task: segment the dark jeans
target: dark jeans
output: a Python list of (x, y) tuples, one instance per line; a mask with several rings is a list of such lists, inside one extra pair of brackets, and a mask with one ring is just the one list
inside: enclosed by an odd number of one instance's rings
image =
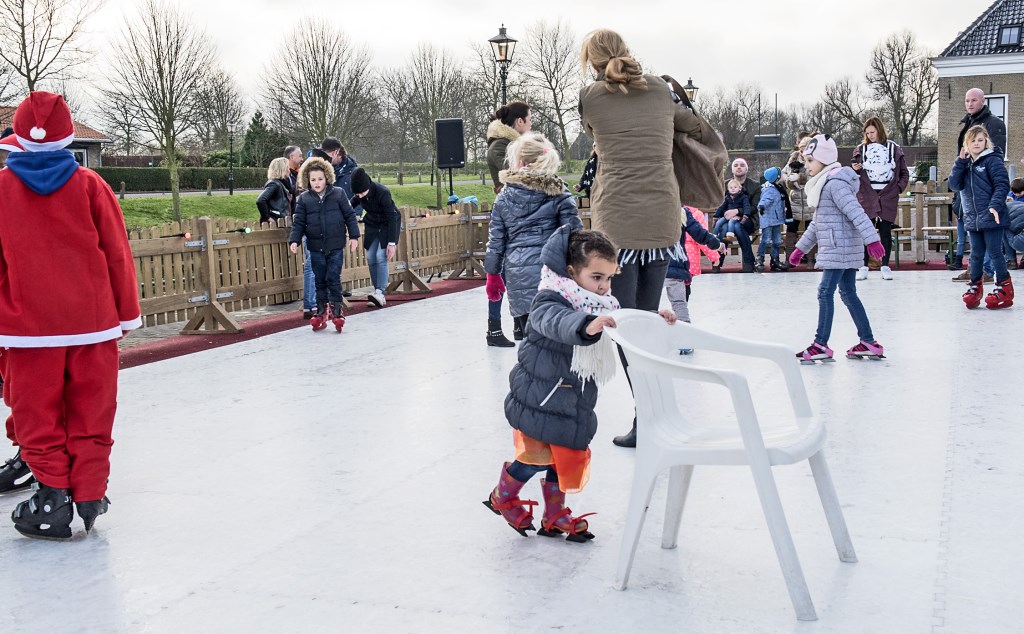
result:
[(328, 298), (329, 302), (342, 302), (342, 292), (340, 279), (344, 261), (344, 249), (336, 249), (326, 253), (319, 251), (310, 251), (310, 260), (315, 279), (316, 295), (318, 299)]
[(838, 287), (842, 301), (846, 305), (855, 324), (860, 341), (874, 343), (874, 339), (866, 312), (856, 292), (856, 269), (825, 269), (818, 290), (819, 312), (817, 331), (815, 335), (815, 342), (823, 346), (827, 345), (831, 332), (834, 314), (834, 296), (836, 288)]
[[(884, 255), (881, 261), (881, 266), (888, 266), (889, 264), (892, 246), (892, 233), (893, 223), (881, 218), (875, 218), (873, 221), (878, 231), (884, 250)], [(867, 266), (869, 260), (867, 250), (865, 246), (864, 255), (864, 265)]]
[(982, 279), (984, 259), (989, 259), (993, 268), (996, 282), (1001, 282), (1008, 277), (1007, 263), (1002, 253), (1003, 241), (1006, 232), (1004, 228), (981, 231), (968, 231), (971, 242), (970, 262), (969, 267), (971, 280)]
[(642, 264), (634, 262), (620, 266), (620, 272), (612, 278), (612, 294), (619, 302), (622, 308), (632, 308), (648, 311), (657, 311), (660, 304), (662, 292), (669, 262), (667, 258)]
[(501, 310), (502, 300), (507, 296), (504, 292), (498, 301), (492, 301), (488, 300), (488, 320), (496, 320), (500, 321), (501, 317)]
[(535, 474), (547, 470), (546, 479), (548, 483), (558, 483), (558, 477), (554, 465), (533, 465), (515, 461), (506, 469), (511, 477), (520, 482), (528, 482)]

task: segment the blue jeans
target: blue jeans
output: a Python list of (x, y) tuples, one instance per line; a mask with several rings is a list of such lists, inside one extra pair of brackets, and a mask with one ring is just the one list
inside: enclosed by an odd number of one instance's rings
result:
[(866, 311), (856, 292), (856, 269), (825, 269), (818, 290), (819, 312), (817, 331), (815, 335), (815, 342), (825, 347), (830, 337), (834, 313), (834, 296), (837, 286), (842, 300), (847, 307), (857, 329), (859, 340), (869, 343), (875, 343)]
[(501, 317), (501, 309), (502, 301), (506, 296), (504, 292), (499, 300), (493, 301), (488, 300), (488, 320), (496, 320), (500, 321)]
[(336, 249), (326, 253), (319, 251), (311, 251), (311, 265), (315, 276), (316, 296), (321, 299), (328, 297), (330, 302), (342, 302), (342, 292), (340, 278), (344, 260), (344, 249)]
[(1007, 232), (1007, 241), (1011, 248), (1018, 252), (1024, 252), (1024, 232), (1015, 235), (1008, 231)]
[(730, 220), (723, 218), (716, 221), (713, 232), (720, 240), (723, 240), (728, 232), (732, 232), (738, 235), (740, 228), (740, 222), (737, 220)]
[[(955, 250), (955, 257), (958, 261), (963, 258), (967, 242), (967, 231), (961, 217), (957, 215), (957, 244)], [(991, 258), (986, 251), (983, 260), (983, 271), (985, 275), (992, 276), (994, 270)], [(972, 253), (974, 248), (972, 243)]]
[(305, 258), (303, 268), (303, 306), (304, 310), (313, 310), (316, 306), (315, 280), (311, 262), (310, 253), (307, 246), (305, 238), (303, 238), (302, 245)]
[(389, 272), (386, 248), (381, 246), (379, 238), (376, 238), (366, 250), (366, 255), (372, 284), (374, 288), (383, 292), (388, 284), (388, 278)]
[(762, 235), (757, 254), (758, 258), (763, 258), (765, 254), (767, 244), (770, 243), (771, 247), (771, 257), (773, 261), (779, 258), (779, 251), (782, 241), (782, 225), (761, 228)]
[(982, 231), (969, 231), (971, 246), (970, 263), (969, 267), (971, 280), (981, 279), (984, 267), (984, 259), (990, 260), (993, 268), (996, 282), (1001, 282), (1008, 277), (1007, 264), (1002, 252), (1005, 229), (1000, 228)]
[(1004, 260), (1008, 262), (1012, 261), (1016, 261), (1017, 251), (1020, 251), (1014, 247), (1010, 240), (1011, 233), (1008, 229), (1004, 231), (1004, 235), (1002, 248), (1003, 252)]

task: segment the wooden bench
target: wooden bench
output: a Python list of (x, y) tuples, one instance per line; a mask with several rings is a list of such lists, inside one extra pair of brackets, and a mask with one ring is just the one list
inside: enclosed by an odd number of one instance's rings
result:
[[(929, 246), (933, 244), (940, 245), (947, 245), (948, 253), (953, 253), (955, 245), (956, 226), (933, 226), (921, 228), (922, 233)], [(900, 242), (911, 242), (911, 237), (912, 229), (904, 227), (892, 228), (892, 251), (894, 255), (896, 266), (899, 267), (900, 259)]]

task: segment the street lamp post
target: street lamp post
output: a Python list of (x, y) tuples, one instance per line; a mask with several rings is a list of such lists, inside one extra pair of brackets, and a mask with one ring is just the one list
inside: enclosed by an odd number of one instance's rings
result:
[(511, 64), (513, 55), (517, 40), (509, 37), (506, 32), (506, 28), (503, 23), (497, 35), (489, 39), (490, 44), (495, 63), (498, 65), (501, 79), (502, 93), (502, 104), (508, 103), (507, 92), (507, 81), (508, 69)]
[(234, 126), (229, 125), (228, 129), (229, 139), (229, 154), (228, 167), (229, 171), (228, 175), (229, 195), (233, 195), (234, 183), (233, 160), (233, 148)]
[(692, 78), (688, 78), (688, 82), (683, 88), (684, 92), (691, 103), (695, 101), (699, 88), (692, 83)]

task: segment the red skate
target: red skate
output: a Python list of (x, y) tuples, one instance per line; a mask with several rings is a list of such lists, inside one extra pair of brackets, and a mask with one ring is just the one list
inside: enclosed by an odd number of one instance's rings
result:
[(342, 306), (342, 302), (332, 302), (329, 309), (328, 316), (330, 320), (335, 327), (337, 332), (341, 332), (345, 322), (345, 318), (343, 314)]
[(1010, 308), (1013, 304), (1014, 293), (1011, 279), (1008, 277), (1004, 280), (997, 283), (995, 289), (985, 297), (986, 307), (990, 309)]
[(326, 302), (317, 301), (317, 307), (315, 315), (311, 319), (311, 327), (314, 332), (324, 329), (326, 327), (326, 323), (328, 319), (328, 310)]
[(980, 305), (983, 294), (983, 279), (980, 279), (971, 281), (969, 289), (962, 295), (962, 299), (969, 310), (977, 307)]
[(525, 483), (520, 482), (511, 476), (507, 470), (511, 463), (506, 462), (503, 467), (498, 484), (483, 504), (493, 512), (502, 516), (511, 527), (524, 537), (528, 536), (526, 531), (536, 530), (532, 523), (533, 518), (532, 507), (537, 505), (536, 501), (519, 499), (518, 494)]
[(541, 530), (537, 531), (539, 536), (558, 537), (565, 534), (568, 542), (584, 543), (596, 537), (588, 531), (588, 522), (584, 518), (595, 513), (587, 513), (577, 517), (573, 517), (570, 509), (564, 505), (565, 501), (565, 493), (560, 490), (558, 483), (550, 483), (542, 478), (541, 483), (545, 506)]

